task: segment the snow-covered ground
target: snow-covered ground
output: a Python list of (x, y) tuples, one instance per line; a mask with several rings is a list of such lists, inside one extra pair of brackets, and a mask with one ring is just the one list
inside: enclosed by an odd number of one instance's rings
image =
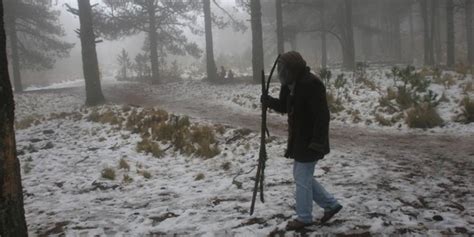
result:
[[(186, 155), (169, 148), (160, 159), (137, 151), (137, 144), (143, 138), (124, 127), (90, 121), (91, 109), (82, 108), (84, 96), (64, 91), (16, 94), (17, 118), (23, 120), (33, 114), (37, 122), (17, 131), (17, 142), (22, 171), (27, 221), (32, 236), (146, 236), (152, 235), (245, 236), (265, 236), (271, 234), (295, 235), (295, 232), (284, 232), (284, 226), (294, 213), (294, 205), (291, 161), (281, 156), (286, 143), (285, 137), (273, 137), (267, 145), (269, 157), (266, 170), (265, 204), (257, 202), (255, 215), (248, 214), (258, 153), (259, 137), (256, 133), (229, 126), (224, 127), (223, 133), (215, 132), (220, 154), (210, 159), (204, 159), (195, 155)], [(352, 234), (368, 235), (399, 235), (403, 234), (419, 236), (474, 235), (474, 187), (472, 154), (460, 157), (433, 156), (414, 154), (410, 151), (385, 149), (381, 151), (369, 146), (355, 146), (348, 149), (336, 148), (318, 164), (315, 177), (341, 201), (345, 208), (329, 224), (312, 228), (309, 235), (326, 234), (345, 236)], [(174, 91), (168, 96), (199, 97), (206, 93), (220, 103), (242, 112), (252, 113), (259, 89), (257, 85), (211, 86), (196, 82), (183, 82), (147, 88), (149, 92), (163, 93), (163, 90)], [(106, 104), (97, 111), (117, 111), (127, 119), (126, 107)], [(104, 179), (101, 174), (106, 167), (115, 170), (116, 180)], [(191, 119), (194, 124), (215, 126), (201, 119)], [(129, 169), (120, 169), (119, 164), (123, 158), (129, 165)], [(321, 217), (323, 211), (315, 206), (314, 213), (315, 218)], [(146, 179), (144, 172), (151, 174)], [(160, 144), (164, 148), (170, 144)]]

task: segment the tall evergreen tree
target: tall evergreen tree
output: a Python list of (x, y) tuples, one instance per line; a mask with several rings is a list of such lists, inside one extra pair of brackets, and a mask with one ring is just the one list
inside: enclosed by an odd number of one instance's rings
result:
[(65, 35), (63, 29), (58, 20), (60, 12), (52, 9), (51, 0), (37, 0), (33, 1), (17, 0), (5, 0), (5, 21), (10, 53), (10, 58), (12, 62), (13, 80), (15, 91), (19, 92), (23, 90), (21, 78), (21, 68), (39, 70), (52, 68), (57, 58), (68, 57), (71, 48), (75, 46), (60, 39)]
[(260, 0), (250, 0), (251, 30), (252, 28), (252, 62), (253, 78), (255, 82), (259, 82), (261, 80), (260, 75), (261, 77), (261, 72), (264, 68), (264, 60), (263, 43), (262, 20), (261, 21), (262, 16)]
[(207, 74), (207, 79), (210, 81), (216, 81), (217, 79), (217, 70), (214, 58), (213, 42), (212, 25), (211, 5), (210, 0), (203, 0), (203, 9), (204, 13), (205, 29), (206, 51)]
[(158, 83), (160, 78), (158, 49), (162, 49), (174, 54), (181, 55), (188, 54), (196, 57), (200, 57), (201, 51), (195, 43), (189, 42), (184, 33), (183, 27), (187, 27), (192, 33), (199, 33), (200, 29), (196, 28), (197, 12), (202, 10), (201, 2), (189, 0), (178, 1), (160, 0), (126, 0), (122, 1), (104, 0), (107, 7), (101, 12), (104, 19), (106, 19), (98, 29), (99, 32), (109, 39), (116, 39), (124, 36), (138, 34), (144, 32), (147, 36), (146, 43), (150, 57), (152, 76), (152, 83)]
[(454, 66), (455, 62), (455, 35), (454, 14), (454, 0), (447, 0), (446, 5), (446, 18), (447, 46), (447, 65), (450, 69)]
[(28, 235), (25, 218), (23, 198), (23, 193), (21, 181), (20, 165), (17, 157), (16, 146), (16, 142), (14, 128), (14, 104), (12, 88), (9, 77), (6, 50), (6, 37), (4, 28), (3, 13), (3, 0), (0, 0), (0, 102), (0, 193), (0, 236), (7, 237), (23, 237)]
[(68, 11), (79, 16), (80, 28), (77, 32), (80, 38), (82, 54), (83, 72), (85, 81), (86, 97), (86, 105), (93, 106), (106, 102), (102, 92), (97, 54), (96, 49), (96, 35), (94, 31), (94, 22), (92, 8), (89, 0), (78, 0), (78, 9), (74, 9), (68, 5)]

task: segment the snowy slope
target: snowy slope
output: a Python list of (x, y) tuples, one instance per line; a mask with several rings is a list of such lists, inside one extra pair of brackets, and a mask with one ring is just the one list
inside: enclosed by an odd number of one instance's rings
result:
[[(221, 153), (213, 158), (207, 159), (182, 154), (169, 148), (161, 159), (136, 151), (136, 145), (141, 139), (139, 135), (119, 126), (93, 122), (87, 119), (92, 110), (80, 107), (84, 100), (81, 96), (47, 92), (33, 95), (20, 94), (16, 97), (18, 118), (24, 118), (34, 112), (41, 118), (38, 124), (17, 131), (18, 149), (21, 162), (27, 220), (30, 235), (103, 236), (190, 235), (207, 236), (265, 236), (271, 233), (280, 233), (291, 236), (296, 233), (282, 231), (287, 221), (294, 213), (293, 187), (291, 169), (292, 161), (281, 157), (286, 143), (282, 137), (273, 137), (267, 145), (269, 157), (266, 173), (266, 200), (264, 204), (257, 202), (256, 212), (252, 218), (248, 213), (258, 152), (259, 136), (254, 133), (243, 133), (237, 128), (225, 127), (225, 133), (216, 135)], [(416, 236), (461, 234), (474, 234), (473, 163), (465, 158), (453, 161), (445, 157), (415, 157), (407, 152), (397, 151), (398, 157), (376, 152), (369, 147), (354, 147), (349, 151), (336, 149), (318, 164), (315, 176), (336, 196), (345, 207), (339, 215), (329, 224), (315, 229), (309, 234), (355, 234), (390, 235), (407, 234)], [(224, 92), (216, 97), (229, 105), (246, 108), (250, 105), (232, 105), (233, 94), (253, 95), (258, 86), (241, 86), (229, 94)], [(194, 89), (204, 92), (213, 88), (193, 84), (182, 96), (193, 96)], [(116, 173), (116, 180), (105, 179), (100, 175), (104, 168), (113, 168)], [(122, 106), (107, 105), (101, 108), (117, 111), (125, 110)], [(130, 166), (129, 170), (118, 168), (121, 159), (126, 160)], [(322, 216), (322, 209), (314, 208), (314, 217)], [(206, 125), (206, 121), (192, 119), (193, 123)], [(127, 183), (122, 179), (126, 174), (133, 180)], [(144, 178), (143, 171), (148, 171), (152, 177)], [(71, 113), (57, 116), (62, 112)]]

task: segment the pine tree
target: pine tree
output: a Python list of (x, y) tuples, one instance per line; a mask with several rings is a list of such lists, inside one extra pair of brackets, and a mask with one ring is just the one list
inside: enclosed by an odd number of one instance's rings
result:
[(124, 49), (123, 48), (121, 52), (118, 56), (117, 59), (120, 69), (119, 79), (126, 80), (128, 79), (128, 71), (131, 67), (132, 64), (129, 56), (126, 50)]
[[(145, 44), (148, 48), (152, 75), (152, 83), (158, 83), (160, 79), (159, 63), (159, 58), (158, 51), (168, 52), (172, 54), (179, 55), (188, 54), (197, 57), (201, 56), (201, 51), (196, 43), (190, 42), (184, 34), (183, 27), (187, 27), (192, 32), (200, 32), (196, 27), (197, 14), (195, 13), (202, 10), (201, 2), (189, 0), (179, 1), (157, 0), (145, 0), (139, 1), (127, 0), (121, 1), (105, 0), (106, 8), (102, 9), (101, 15), (107, 20), (100, 23), (98, 30), (104, 37), (111, 39), (116, 39), (125, 36), (137, 34), (144, 32), (147, 36)], [(165, 54), (160, 57), (164, 58)]]
[(52, 68), (57, 59), (67, 57), (73, 45), (62, 40), (59, 38), (65, 35), (64, 31), (58, 20), (60, 12), (52, 9), (51, 1), (47, 0), (37, 0), (33, 1), (17, 0), (5, 0), (5, 22), (9, 46), (10, 58), (12, 62), (13, 76), (15, 91), (20, 92), (24, 89), (21, 80), (21, 69), (30, 69), (39, 70)]
[(6, 39), (3, 18), (3, 0), (0, 0), (0, 102), (0, 193), (0, 236), (7, 237), (22, 237), (28, 235), (24, 212), (23, 193), (21, 182), (20, 164), (17, 157), (15, 136), (14, 127), (14, 105), (13, 94), (8, 72), (8, 67), (6, 51)]

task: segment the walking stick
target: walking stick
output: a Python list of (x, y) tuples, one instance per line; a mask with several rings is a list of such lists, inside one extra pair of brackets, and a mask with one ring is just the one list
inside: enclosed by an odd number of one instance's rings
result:
[[(268, 108), (266, 104), (262, 102), (262, 106), (261, 135), (261, 141), (260, 146), (258, 163), (257, 170), (253, 192), (251, 205), (250, 210), (250, 215), (253, 215), (257, 193), (260, 187), (260, 198), (261, 202), (264, 202), (264, 192), (263, 188), (264, 182), (264, 175), (265, 163), (267, 159), (266, 144), (266, 135), (269, 135), (267, 125), (266, 127), (267, 112)], [(266, 82), (264, 72), (262, 69), (261, 81), (262, 91), (262, 95), (266, 98), (268, 95), (270, 83), (272, 76), (278, 61), (280, 55), (278, 55), (277, 59), (276, 59), (270, 72), (268, 80)]]

